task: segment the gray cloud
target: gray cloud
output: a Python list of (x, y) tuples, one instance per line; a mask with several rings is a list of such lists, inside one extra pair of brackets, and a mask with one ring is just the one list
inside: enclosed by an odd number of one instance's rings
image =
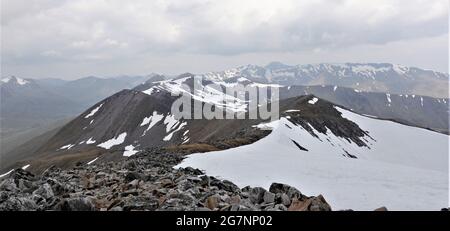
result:
[[(192, 69), (201, 72), (233, 65), (239, 60), (243, 64), (274, 60), (283, 60), (291, 63), (365, 61), (386, 61), (433, 68), (443, 71), (448, 69), (448, 41), (448, 17), (448, 1), (398, 0), (358, 1), (354, 0), (278, 1), (255, 0), (249, 1), (234, 0), (222, 1), (195, 0), (189, 1), (126, 1), (76, 0), (72, 1), (50, 0), (3, 0), (1, 9), (2, 49), (2, 74), (74, 77), (87, 74), (112, 75), (122, 73), (142, 73), (148, 71), (176, 73)], [(409, 58), (402, 58), (399, 53), (409, 53)], [(416, 44), (408, 49), (404, 44)]]

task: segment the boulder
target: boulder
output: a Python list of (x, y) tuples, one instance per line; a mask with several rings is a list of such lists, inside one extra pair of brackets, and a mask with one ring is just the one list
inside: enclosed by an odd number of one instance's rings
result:
[(291, 204), (291, 200), (289, 196), (287, 194), (283, 193), (282, 193), (280, 197), (281, 201), (280, 200), (281, 204), (283, 204), (285, 206), (289, 206)]
[(290, 186), (285, 184), (277, 183), (272, 183), (270, 187), (269, 186), (269, 191), (276, 194), (279, 193), (287, 193), (287, 191), (292, 187)]
[(263, 201), (264, 199), (264, 203), (274, 203), (275, 199), (275, 194), (271, 192), (267, 191), (264, 194)]
[(218, 195), (212, 195), (207, 198), (205, 203), (205, 207), (210, 208), (208, 209), (213, 210), (219, 207), (220, 200), (220, 196)]
[(254, 187), (256, 188), (252, 188), (249, 192), (250, 196), (250, 201), (255, 204), (259, 204), (263, 202), (264, 201), (264, 197), (266, 190), (264, 188), (260, 187)]
[(217, 189), (224, 190), (230, 192), (236, 192), (240, 190), (238, 186), (237, 186), (233, 183), (227, 180), (222, 181), (215, 179), (213, 179), (210, 183), (211, 186), (216, 186), (219, 188)]
[(1, 203), (0, 204), (0, 211), (34, 211), (39, 209), (39, 208), (35, 202), (35, 201), (28, 197), (24, 197), (12, 196), (6, 200)]
[(310, 211), (331, 211), (331, 206), (326, 202), (325, 198), (321, 195), (312, 198), (311, 204), (309, 208)]
[(76, 198), (67, 198), (63, 200), (57, 205), (57, 209), (63, 211), (94, 211), (95, 209), (92, 199), (88, 197), (80, 197)]
[(373, 211), (388, 211), (388, 209), (387, 208), (383, 206), (383, 207), (378, 208)]
[(201, 175), (204, 173), (201, 170), (192, 168), (193, 167), (188, 167), (183, 169), (180, 169), (180, 170), (187, 174), (193, 175), (198, 176), (196, 175)]
[(130, 171), (132, 172), (128, 172), (125, 177), (125, 182), (130, 182), (137, 179), (138, 180), (142, 179), (142, 175), (134, 171)]
[(277, 183), (272, 183), (269, 189), (269, 191), (275, 194), (280, 193), (284, 193), (288, 195), (290, 199), (295, 197), (299, 199), (301, 199), (303, 196), (299, 190), (295, 188), (285, 184)]
[(325, 200), (322, 195), (320, 195), (316, 197), (312, 197), (305, 200), (300, 200), (295, 198), (293, 199), (291, 204), (288, 209), (288, 211), (331, 211), (331, 208)]
[(51, 187), (47, 182), (40, 187), (34, 191), (33, 192), (32, 194), (34, 195), (38, 195), (42, 197), (47, 200), (55, 196), (54, 195), (53, 191)]
[(19, 189), (13, 179), (9, 178), (10, 179), (6, 179), (0, 182), (0, 191), (19, 192)]

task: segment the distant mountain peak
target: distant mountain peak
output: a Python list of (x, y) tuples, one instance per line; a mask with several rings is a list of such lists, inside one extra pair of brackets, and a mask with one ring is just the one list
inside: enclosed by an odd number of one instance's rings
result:
[(271, 62), (264, 67), (267, 69), (275, 70), (278, 69), (290, 68), (291, 66), (278, 61), (275, 61)]
[(4, 83), (14, 84), (23, 85), (29, 84), (31, 82), (28, 80), (24, 79), (13, 76), (12, 76), (5, 78), (1, 79), (1, 82)]

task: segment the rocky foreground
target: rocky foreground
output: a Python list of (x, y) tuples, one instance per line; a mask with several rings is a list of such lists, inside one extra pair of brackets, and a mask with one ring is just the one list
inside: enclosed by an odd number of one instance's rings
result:
[(69, 170), (64, 170), (54, 167), (49, 168), (42, 174), (38, 176), (21, 169), (15, 170), (8, 176), (0, 180), (0, 211), (49, 210), (78, 211), (88, 211), (178, 210), (217, 211), (253, 211), (257, 210), (274, 211), (332, 211), (330, 207), (322, 196), (312, 197), (305, 196), (297, 189), (284, 184), (273, 183), (268, 191), (260, 187), (246, 187), (241, 189), (231, 182), (204, 175), (202, 171), (193, 168), (177, 169), (172, 168), (183, 159), (183, 155), (170, 153), (160, 150), (149, 150), (122, 161), (93, 164), (79, 163), (77, 167)]

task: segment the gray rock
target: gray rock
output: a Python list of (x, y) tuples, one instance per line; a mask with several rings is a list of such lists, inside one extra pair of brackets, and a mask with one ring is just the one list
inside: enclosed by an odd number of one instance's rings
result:
[(42, 197), (47, 200), (48, 199), (54, 197), (54, 195), (53, 191), (51, 187), (48, 183), (43, 184), (43, 185), (33, 192), (33, 195), (38, 195)]
[(35, 202), (30, 198), (26, 197), (22, 197), (12, 196), (5, 201), (1, 203), (0, 204), (0, 211), (34, 211), (39, 209), (39, 208)]
[(19, 191), (19, 190), (15, 183), (13, 179), (9, 178), (10, 179), (6, 179), (1, 182), (0, 183), (0, 191), (6, 191), (15, 192)]
[(125, 202), (123, 208), (124, 211), (143, 210), (148, 211), (153, 211), (157, 209), (159, 205), (159, 202), (156, 198), (152, 197), (128, 197), (123, 201)]
[(323, 197), (307, 197), (303, 195), (296, 189), (288, 185), (273, 183), (268, 191), (260, 187), (247, 187), (240, 189), (232, 182), (204, 175), (200, 170), (191, 168), (177, 169), (172, 168), (183, 159), (183, 154), (176, 154), (155, 148), (117, 162), (106, 162), (98, 163), (94, 166), (80, 165), (72, 169), (64, 170), (53, 167), (47, 169), (43, 175), (36, 177), (32, 174), (22, 170), (17, 170), (9, 176), (0, 180), (0, 210), (50, 210), (83, 211), (99, 210), (104, 211), (162, 210), (169, 211), (250, 211), (261, 210), (274, 211), (297, 210), (331, 210)]
[(277, 183), (272, 183), (269, 189), (269, 191), (276, 194), (279, 193), (285, 193), (290, 197), (288, 198), (293, 198), (295, 197), (299, 199), (303, 198), (303, 196), (299, 190), (295, 188), (285, 184)]
[(208, 209), (213, 210), (219, 207), (219, 202), (220, 204), (221, 199), (219, 195), (213, 195), (209, 197), (208, 197), (205, 202), (205, 207), (210, 208)]
[(139, 185), (140, 180), (139, 179), (136, 179), (132, 180), (132, 181), (128, 183), (128, 186), (131, 188), (137, 188)]
[(235, 184), (227, 180), (222, 181), (215, 179), (210, 182), (211, 187), (212, 186), (214, 186), (218, 187), (218, 189), (227, 191), (231, 192), (235, 192), (241, 190)]
[(191, 176), (193, 177), (187, 177), (187, 180), (195, 183), (198, 183), (202, 181), (202, 179), (196, 176)]
[(326, 201), (322, 195), (320, 195), (318, 196), (313, 198), (313, 199), (310, 206), (310, 210), (313, 211), (331, 211), (331, 207), (330, 206)]
[(295, 198), (302, 199), (304, 197), (299, 190), (293, 187), (290, 187), (287, 193), (287, 194), (289, 197), (290, 198)]
[(270, 187), (269, 186), (269, 191), (276, 194), (279, 193), (287, 193), (287, 191), (292, 187), (290, 186), (285, 184), (277, 183), (272, 183)]
[(128, 172), (125, 177), (125, 181), (128, 182), (130, 182), (137, 179), (142, 179), (142, 178), (141, 174), (138, 173), (134, 171), (130, 172)]
[(201, 182), (199, 182), (199, 185), (203, 187), (209, 187), (210, 185), (210, 177), (209, 177), (205, 175), (203, 176), (201, 176)]
[(274, 203), (275, 199), (275, 194), (268, 191), (267, 190), (264, 194), (264, 195), (263, 199), (264, 203)]
[(196, 176), (198, 175), (202, 175), (203, 173), (202, 171), (198, 169), (194, 169), (191, 167), (186, 167), (188, 168), (181, 169), (179, 169), (187, 174), (196, 175)]
[(273, 207), (278, 211), (287, 211), (288, 209), (285, 205), (281, 204), (278, 204)]
[(87, 197), (82, 198), (80, 197), (78, 198), (69, 198), (65, 199), (58, 204), (57, 206), (59, 210), (66, 211), (94, 211), (95, 209), (94, 205), (91, 198)]
[(252, 188), (249, 193), (250, 195), (250, 200), (252, 203), (259, 204), (263, 202), (264, 200), (264, 195), (266, 191), (264, 188), (260, 187), (254, 187), (256, 188)]
[(281, 195), (281, 204), (283, 204), (285, 206), (289, 206), (291, 204), (291, 200), (289, 196), (287, 194), (283, 193)]

